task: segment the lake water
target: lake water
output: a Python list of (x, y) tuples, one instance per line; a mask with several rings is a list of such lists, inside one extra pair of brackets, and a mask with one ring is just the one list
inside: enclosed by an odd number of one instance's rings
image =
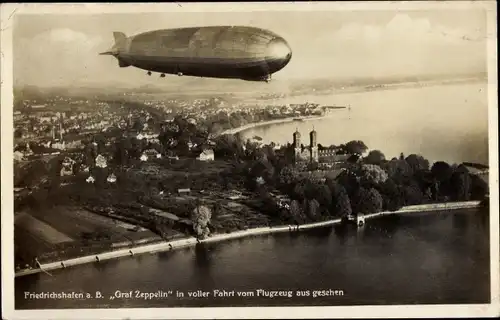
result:
[[(490, 298), (489, 247), (488, 210), (473, 209), (444, 213), (411, 214), (402, 216), (390, 216), (368, 221), (363, 229), (324, 228), (293, 234), (275, 234), (201, 245), (176, 251), (141, 255), (53, 271), (52, 276), (41, 274), (19, 278), (15, 280), (16, 309), (51, 308), (121, 307), (218, 306), (327, 305), (488, 303)], [(145, 301), (140, 299), (109, 299), (117, 289), (122, 291), (139, 290), (143, 292), (199, 290), (211, 291), (216, 288), (229, 291), (282, 290), (301, 291), (326, 290), (342, 290), (343, 295), (324, 297), (286, 297), (266, 298), (258, 297), (192, 298), (170, 298)], [(105, 298), (88, 300), (24, 299), (25, 292), (63, 292), (102, 292)]]
[(297, 121), (254, 128), (242, 133), (245, 139), (258, 135), (266, 142), (284, 143), (292, 142), (292, 134), (297, 129), (302, 133), (302, 143), (308, 144), (308, 134), (314, 127), (318, 134), (318, 142), (325, 145), (340, 144), (352, 140), (362, 140), (371, 149), (380, 149), (389, 159), (402, 153), (406, 155), (417, 153), (431, 160), (440, 160), (459, 163), (464, 161), (488, 164), (488, 128), (487, 85), (486, 81), (473, 83), (435, 86), (332, 95), (305, 96), (276, 100), (275, 104), (312, 102), (324, 105), (351, 105), (350, 111), (346, 109), (332, 111), (334, 115), (325, 119), (299, 122)]

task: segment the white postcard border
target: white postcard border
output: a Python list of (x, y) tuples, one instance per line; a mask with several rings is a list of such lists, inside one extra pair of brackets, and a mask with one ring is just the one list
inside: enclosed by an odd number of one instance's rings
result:
[(236, 11), (236, 4), (232, 3), (146, 4), (21, 4), (2, 4), (1, 11), (1, 144), (2, 218), (2, 316), (6, 319), (87, 319), (91, 318), (114, 319), (161, 319), (165, 318), (180, 319), (207, 318), (368, 318), (421, 317), (485, 317), (498, 316), (500, 312), (499, 245), (498, 142), (498, 105), (496, 9), (494, 1), (482, 1), (396, 2), (355, 2), (259, 3), (238, 3), (237, 11), (269, 11), (339, 10), (386, 10), (390, 9), (413, 10), (430, 9), (445, 10), (451, 7), (459, 9), (474, 6), (484, 8), (488, 13), (488, 75), (490, 191), (491, 205), (490, 211), (494, 213), (490, 217), (491, 303), (478, 305), (360, 306), (320, 307), (298, 307), (176, 308), (47, 310), (14, 310), (14, 270), (12, 253), (14, 248), (13, 237), (13, 162), (13, 116), (12, 38), (13, 16), (20, 14), (47, 14), (51, 13), (80, 14), (156, 12), (209, 12)]

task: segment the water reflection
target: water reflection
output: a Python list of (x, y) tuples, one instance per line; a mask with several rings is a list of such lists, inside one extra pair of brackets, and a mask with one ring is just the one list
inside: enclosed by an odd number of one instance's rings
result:
[[(403, 89), (354, 94), (314, 96), (315, 95), (295, 97), (296, 103), (303, 103), (308, 101), (328, 105), (352, 105), (351, 111), (338, 110), (330, 117), (324, 119), (307, 121), (297, 121), (254, 128), (241, 133), (244, 141), (256, 135), (262, 137), (264, 143), (272, 142), (285, 144), (291, 141), (291, 135), (297, 128), (304, 135), (314, 127), (318, 134), (318, 142), (325, 145), (344, 143), (351, 140), (362, 140), (370, 149), (381, 149), (388, 159), (401, 153), (410, 154), (417, 151), (427, 158), (459, 163), (466, 161), (484, 163), (488, 163), (488, 124), (486, 82), (471, 84), (427, 87), (418, 89)], [(467, 132), (468, 139), (463, 139), (463, 132)], [(450, 114), (454, 114), (453, 121), (450, 121)], [(378, 124), (384, 122), (384, 127)], [(385, 115), (391, 114), (390, 119)], [(405, 101), (404, 107), (400, 104)], [(416, 145), (420, 150), (415, 150)]]

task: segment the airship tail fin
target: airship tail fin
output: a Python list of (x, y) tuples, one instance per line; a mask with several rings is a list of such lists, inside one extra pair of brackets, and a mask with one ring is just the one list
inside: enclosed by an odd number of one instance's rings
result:
[(125, 50), (126, 50), (127, 38), (125, 34), (121, 32), (113, 32), (113, 35), (115, 42), (113, 46), (110, 50), (100, 53), (100, 55), (111, 55), (116, 56), (121, 52)]
[(116, 45), (123, 44), (126, 40), (127, 37), (126, 36), (123, 32), (113, 32), (113, 34), (115, 42)]

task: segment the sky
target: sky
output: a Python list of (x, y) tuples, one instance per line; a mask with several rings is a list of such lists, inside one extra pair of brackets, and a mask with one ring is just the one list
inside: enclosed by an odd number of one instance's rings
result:
[[(133, 67), (119, 68), (116, 60), (110, 56), (99, 56), (98, 53), (109, 49), (113, 44), (112, 31), (120, 31), (132, 35), (151, 30), (195, 26), (224, 25), (247, 25), (271, 30), (286, 39), (293, 51), (292, 60), (284, 69), (273, 75), (273, 79), (293, 79), (374, 77), (408, 75), (467, 73), (486, 72), (486, 12), (478, 8), (464, 9), (454, 9), (450, 8), (445, 10), (413, 11), (301, 11), (237, 12), (192, 12), (76, 15), (50, 14), (16, 14), (13, 28), (14, 80), (16, 85), (28, 84), (42, 86), (110, 85), (117, 82), (133, 85), (154, 84), (164, 80), (146, 76), (145, 71)], [(169, 82), (181, 81), (178, 77), (168, 77)]]

